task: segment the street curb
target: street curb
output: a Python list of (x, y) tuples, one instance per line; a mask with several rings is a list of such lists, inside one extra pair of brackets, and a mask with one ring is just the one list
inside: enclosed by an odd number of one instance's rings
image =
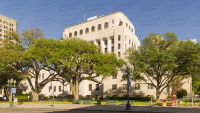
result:
[(160, 112), (146, 111), (137, 111), (129, 110), (131, 111), (125, 110), (98, 110), (84, 109), (65, 109), (59, 108), (61, 109), (56, 108), (52, 109), (54, 108), (49, 109), (51, 108), (27, 108), (13, 107), (0, 107), (0, 108), (15, 109), (35, 109), (48, 110), (52, 110), (53, 111), (58, 110), (56, 111), (60, 110), (59, 111), (63, 110), (67, 110), (67, 111), (71, 110), (78, 111), (102, 111), (117, 112), (125, 112), (140, 113), (174, 113), (172, 112)]

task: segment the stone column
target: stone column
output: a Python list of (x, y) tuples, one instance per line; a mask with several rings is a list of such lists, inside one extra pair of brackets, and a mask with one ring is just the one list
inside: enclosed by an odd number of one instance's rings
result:
[(109, 36), (107, 39), (107, 51), (110, 52), (111, 52), (111, 38)]
[(105, 52), (104, 48), (105, 48), (104, 40), (102, 39), (100, 39), (101, 45), (101, 46), (103, 53)]

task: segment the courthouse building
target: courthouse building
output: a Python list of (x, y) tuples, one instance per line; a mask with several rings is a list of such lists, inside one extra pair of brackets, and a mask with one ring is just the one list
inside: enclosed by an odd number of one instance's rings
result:
[[(128, 48), (133, 46), (137, 49), (140, 45), (140, 42), (135, 34), (135, 29), (132, 23), (123, 12), (116, 12), (106, 15), (97, 17), (97, 16), (92, 17), (87, 19), (85, 22), (65, 28), (63, 34), (63, 39), (77, 37), (84, 39), (88, 41), (92, 41), (97, 45), (101, 45), (103, 53), (104, 52), (113, 52), (119, 57), (124, 58), (124, 54), (123, 54)], [(104, 80), (102, 84), (98, 84), (94, 82), (85, 80), (86, 81), (81, 82), (80, 89), (80, 95), (84, 96), (89, 95), (93, 95), (91, 96), (95, 97), (98, 95), (100, 95), (104, 97), (109, 96), (117, 95), (118, 96), (122, 96), (127, 95), (127, 81), (121, 81), (122, 77), (122, 72), (118, 70), (118, 74), (119, 75), (110, 77)], [(130, 96), (137, 96), (141, 97), (146, 96), (151, 96), (156, 97), (156, 89), (150, 84), (151, 83), (147, 84), (144, 82), (140, 81), (134, 82), (132, 81), (130, 89)], [(190, 79), (186, 79), (184, 84), (183, 87), (190, 93), (191, 81)], [(162, 94), (160, 96), (161, 99), (167, 97), (169, 93), (165, 89)], [(100, 77), (99, 80), (101, 79)]]

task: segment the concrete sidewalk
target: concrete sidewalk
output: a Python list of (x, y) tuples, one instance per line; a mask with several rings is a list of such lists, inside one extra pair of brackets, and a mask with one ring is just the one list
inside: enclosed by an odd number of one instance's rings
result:
[(124, 105), (104, 105), (86, 104), (55, 104), (53, 109), (52, 104), (48, 104), (32, 103), (24, 103), (22, 104), (14, 103), (14, 107), (9, 107), (10, 105), (10, 103), (0, 103), (0, 108), (20, 109), (51, 109), (64, 111), (75, 110), (95, 111), (107, 111), (130, 112), (135, 113), (133, 112), (142, 113), (200, 113), (200, 107), (195, 107), (197, 108), (191, 107), (193, 108), (179, 107), (161, 107), (143, 106), (131, 106), (132, 110), (125, 110), (126, 106)]

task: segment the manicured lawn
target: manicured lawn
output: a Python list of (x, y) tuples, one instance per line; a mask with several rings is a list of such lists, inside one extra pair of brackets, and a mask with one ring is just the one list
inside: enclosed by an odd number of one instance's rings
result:
[[(137, 105), (139, 106), (141, 105), (146, 106), (150, 106), (151, 104), (149, 101), (134, 101), (134, 105), (137, 106)], [(62, 100), (64, 101), (54, 101), (54, 104), (71, 104), (73, 103), (67, 100)], [(183, 102), (183, 104), (178, 104), (179, 107), (191, 107), (191, 105), (192, 107), (191, 102)], [(39, 102), (23, 102), (26, 103), (34, 103), (49, 104), (53, 104), (53, 101), (41, 101)], [(153, 106), (162, 106), (162, 102), (152, 102), (152, 107)], [(197, 102), (192, 105), (196, 107), (199, 107), (200, 105), (200, 103), (198, 102)], [(104, 105), (106, 105), (107, 100), (101, 100), (101, 104)], [(117, 106), (118, 105), (122, 105), (122, 100), (118, 100)], [(171, 101), (167, 101), (167, 106), (171, 106)], [(95, 100), (94, 99), (93, 104), (97, 104), (97, 101)], [(8, 101), (0, 101), (0, 103), (7, 102), (8, 104)], [(111, 103), (110, 105), (112, 105)]]

